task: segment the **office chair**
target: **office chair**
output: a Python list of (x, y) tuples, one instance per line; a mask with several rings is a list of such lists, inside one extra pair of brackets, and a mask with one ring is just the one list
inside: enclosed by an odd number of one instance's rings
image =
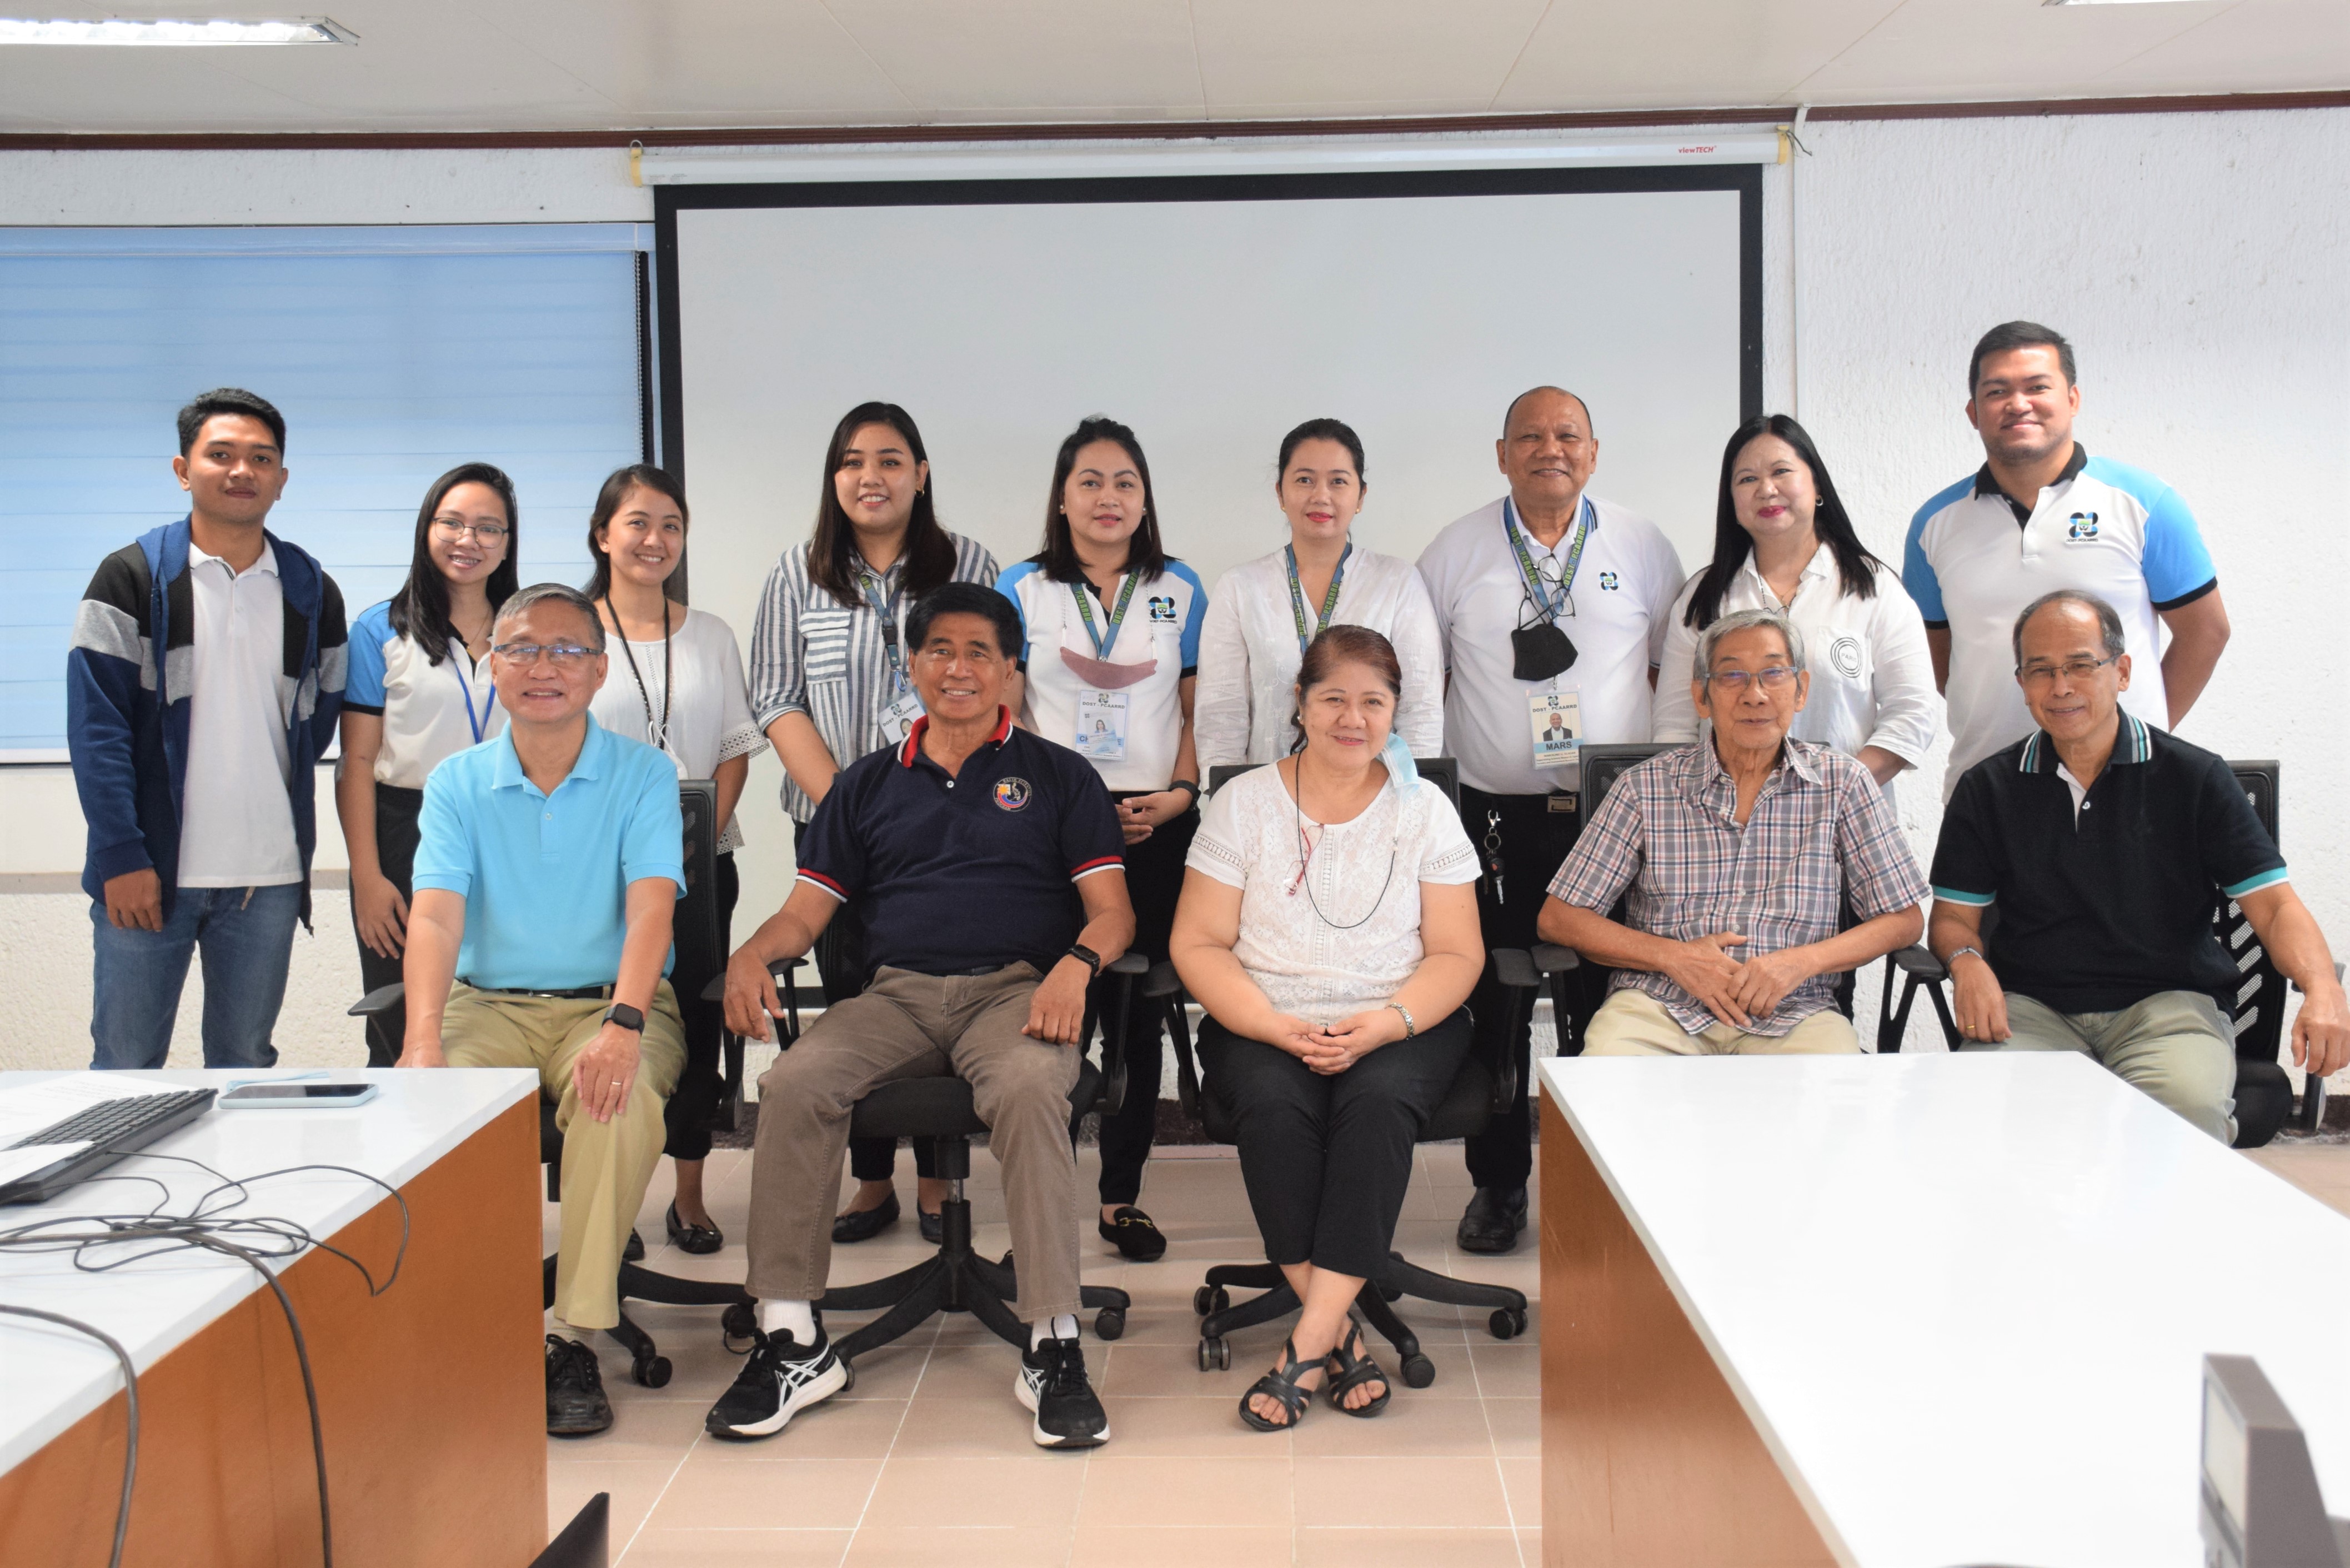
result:
[[(858, 1102), (851, 1114), (851, 1137), (930, 1138), (937, 1153), (936, 1176), (950, 1184), (941, 1210), (941, 1239), (934, 1257), (872, 1282), (828, 1285), (818, 1307), (823, 1312), (881, 1311), (881, 1316), (833, 1342), (854, 1383), (857, 1358), (901, 1337), (937, 1313), (968, 1311), (1005, 1340), (1025, 1352), (1030, 1335), (1008, 1304), (1016, 1297), (1016, 1261), (1011, 1253), (993, 1262), (972, 1251), (971, 1207), (962, 1187), (970, 1173), (971, 1138), (988, 1130), (976, 1113), (970, 1084), (957, 1075), (899, 1079), (878, 1086)], [(1069, 1092), (1071, 1127), (1088, 1111), (1115, 1114), (1125, 1094), (1124, 1025), (1128, 986), (1149, 968), (1141, 956), (1128, 953), (1107, 967), (1121, 979), (1115, 1005), (1104, 1019), (1101, 1068), (1080, 1056), (1078, 1078)], [(1105, 1342), (1120, 1337), (1131, 1303), (1128, 1292), (1111, 1287), (1081, 1286), (1081, 1305), (1096, 1312), (1095, 1333)], [(756, 1319), (746, 1298), (725, 1313), (723, 1326), (733, 1338), (749, 1339)], [(731, 1059), (739, 1061), (740, 1041), (729, 1035)]]
[[(723, 997), (726, 955), (720, 933), (715, 885), (715, 840), (723, 825), (716, 820), (716, 786), (712, 780), (681, 782), (687, 887), (673, 913), (675, 961), (670, 981), (679, 995), (697, 994), (706, 1001)], [(624, 1260), (619, 1272), (620, 1323), (606, 1332), (630, 1353), (632, 1379), (643, 1386), (660, 1388), (669, 1382), (672, 1367), (649, 1334), (628, 1316), (625, 1304), (631, 1300), (678, 1305), (745, 1306), (750, 1299), (739, 1285), (666, 1275)], [(540, 1101), (540, 1151), (549, 1201), (559, 1201), (564, 1137), (556, 1125), (556, 1105), (542, 1095)], [(729, 1036), (723, 1044), (723, 1093), (712, 1125), (732, 1128), (742, 1096), (743, 1055), (741, 1041)], [(369, 993), (348, 1010), (348, 1016), (371, 1018), (400, 1002), (405, 987), (397, 981)], [(544, 1305), (552, 1305), (557, 1259), (551, 1255), (543, 1260)], [(797, 1028), (795, 994), (786, 993), (793, 1005), (786, 1025), (795, 1035)]]
[[(1405, 1385), (1420, 1389), (1432, 1384), (1436, 1371), (1409, 1327), (1390, 1304), (1405, 1295), (1446, 1304), (1492, 1308), (1488, 1329), (1499, 1340), (1513, 1337), (1526, 1331), (1526, 1297), (1517, 1290), (1456, 1279), (1421, 1267), (1393, 1251), (1378, 1276), (1367, 1282), (1356, 1303), (1367, 1322), (1394, 1346)], [(1296, 1310), (1298, 1300), (1276, 1264), (1213, 1265), (1194, 1294), (1193, 1308), (1201, 1319), (1198, 1355), (1201, 1371), (1230, 1369), (1230, 1334)], [(1522, 1088), (1516, 1062), (1486, 1063), (1471, 1052), (1419, 1137), (1421, 1143), (1463, 1138), (1482, 1131), (1491, 1117), (1505, 1113)], [(1177, 1054), (1179, 1095), (1185, 1113), (1201, 1121), (1212, 1142), (1234, 1143), (1228, 1112), (1210, 1083), (1203, 1088), (1192, 1050), (1186, 998), (1171, 963), (1155, 965), (1144, 983), (1144, 995), (1164, 1000)], [(1537, 981), (1524, 953), (1507, 950), (1489, 955), (1514, 1007), (1531, 1008)], [(1453, 758), (1414, 759), (1421, 776), (1439, 784), (1458, 807), (1458, 770)], [(1210, 772), (1211, 794), (1254, 764), (1219, 765)], [(1260, 1294), (1234, 1305), (1231, 1288), (1259, 1290)]]
[[(2280, 1060), (2286, 982), (2238, 905), (2214, 889), (2213, 930), (2241, 976), (2230, 1007), (2237, 1060), (2235, 1148), (2257, 1148), (2271, 1142), (2294, 1111), (2292, 1086)], [(1934, 1007), (1950, 1051), (1959, 1051), (1963, 1044), (1941, 988), (1949, 978), (1947, 970), (1929, 950), (1920, 945), (1893, 955), (1905, 983), (1893, 1033), (1879, 1033), (1879, 1051), (1898, 1051), (1915, 994), (1922, 988)], [(2230, 764), (2264, 830), (2280, 844), (2280, 764), (2274, 760), (2232, 761)], [(2323, 1079), (2307, 1080), (2296, 1127), (2314, 1133), (2323, 1123), (2324, 1096)], [(1996, 904), (1985, 911), (1982, 927), (1986, 939), (1996, 923)]]

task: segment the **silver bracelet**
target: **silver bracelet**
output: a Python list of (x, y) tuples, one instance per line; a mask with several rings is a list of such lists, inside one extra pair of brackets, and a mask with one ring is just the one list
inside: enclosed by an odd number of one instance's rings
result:
[(1416, 1036), (1416, 1024), (1410, 1012), (1401, 1003), (1391, 1001), (1387, 1006), (1398, 1012), (1405, 1023), (1407, 1040)]
[(1970, 954), (1989, 964), (1987, 957), (1979, 948), (1969, 945), (1952, 950), (1944, 961), (1946, 972), (1953, 972), (1952, 968), (1957, 958)]

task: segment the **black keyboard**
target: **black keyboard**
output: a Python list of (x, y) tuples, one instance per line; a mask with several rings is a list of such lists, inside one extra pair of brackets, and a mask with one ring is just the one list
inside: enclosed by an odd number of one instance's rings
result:
[(16, 1141), (8, 1147), (85, 1142), (91, 1146), (0, 1186), (0, 1204), (40, 1202), (89, 1178), (124, 1156), (192, 1121), (211, 1106), (217, 1091), (205, 1088), (126, 1096), (96, 1105)]

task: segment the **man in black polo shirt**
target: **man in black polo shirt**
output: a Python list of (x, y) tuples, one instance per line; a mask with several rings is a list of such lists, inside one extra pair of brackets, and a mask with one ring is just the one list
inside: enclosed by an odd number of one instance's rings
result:
[[(2038, 732), (1967, 770), (1948, 805), (1933, 865), (1929, 943), (1952, 973), (1956, 1019), (1968, 1048), (2084, 1052), (2219, 1139), (2232, 1142), (2235, 1065), (2230, 1004), (2241, 977), (2211, 931), (2215, 887), (2241, 908), (2277, 968), (2305, 993), (2292, 1035), (2294, 1061), (2322, 1077), (2350, 1063), (2350, 1019), (2322, 931), (2288, 883), (2285, 865), (2226, 762), (2120, 711), (2131, 665), (2116, 610), (2095, 595), (2063, 589), (2036, 599), (2020, 614), (2012, 634), (2016, 677)], [(1995, 905), (1999, 919), (1986, 940), (1983, 915)]]
[(806, 953), (842, 903), (857, 900), (873, 978), (862, 995), (834, 1004), (761, 1078), (745, 1286), (759, 1301), (758, 1340), (740, 1376), (707, 1417), (712, 1435), (742, 1440), (775, 1435), (796, 1413), (843, 1387), (847, 1372), (812, 1314), (827, 1282), (833, 1220), (851, 1113), (859, 1097), (889, 1080), (954, 1074), (969, 1081), (1002, 1169), (1019, 1283), (1015, 1311), (1032, 1333), (1014, 1388), (1040, 1447), (1092, 1447), (1107, 1439), (1107, 1419), (1087, 1378), (1078, 1336), (1080, 1193), (1067, 1125), (1088, 981), (1128, 946), (1136, 929), (1122, 868), (1123, 832), (1097, 770), (1076, 753), (1014, 727), (1000, 697), (1024, 639), (1012, 602), (985, 587), (955, 582), (927, 593), (908, 615), (910, 674), (926, 712), (899, 747), (874, 752), (843, 770), (810, 823), (789, 899), (731, 959), (724, 1005), (730, 1029), (759, 1040), (782, 1011), (768, 964)]

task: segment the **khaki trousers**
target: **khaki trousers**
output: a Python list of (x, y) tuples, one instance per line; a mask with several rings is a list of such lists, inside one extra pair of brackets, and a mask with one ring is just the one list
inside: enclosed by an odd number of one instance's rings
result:
[(572, 1067), (599, 1030), (608, 1001), (522, 996), (454, 985), (442, 1016), (443, 1054), (452, 1067), (531, 1067), (539, 1072), (543, 1093), (556, 1103), (556, 1126), (564, 1132), (558, 1259), (553, 1310), (560, 1320), (579, 1329), (608, 1329), (620, 1322), (617, 1282), (625, 1246), (667, 1138), (662, 1109), (685, 1062), (683, 1029), (674, 992), (663, 980), (647, 1013), (638, 1075), (629, 1101), (608, 1123), (580, 1115)]
[(2105, 1012), (2064, 1014), (2027, 995), (2004, 993), (2012, 1037), (2002, 1042), (1965, 1042), (1962, 1048), (2075, 1052), (2086, 1054), (2222, 1143), (2231, 1145), (2236, 1129), (2232, 1095), (2237, 1068), (2232, 1031), (2210, 996), (2199, 992), (2174, 991), (2155, 993), (2128, 1009)]
[(1859, 1043), (1850, 1022), (1832, 1007), (1809, 1015), (1781, 1038), (1756, 1035), (1717, 1022), (1700, 1034), (1690, 1034), (1657, 1000), (1639, 990), (1628, 988), (1613, 992), (1595, 1015), (1586, 1032), (1584, 1055), (1688, 1055), (1803, 1054), (1851, 1054), (1860, 1052)]
[(861, 995), (832, 1005), (761, 1077), (749, 1229), (747, 1291), (764, 1300), (819, 1300), (824, 1293), (851, 1114), (858, 1099), (883, 1084), (913, 1077), (957, 1075), (971, 1084), (977, 1115), (990, 1128), (990, 1148), (1001, 1164), (1018, 1281), (1017, 1315), (1028, 1324), (1079, 1311), (1077, 1170), (1069, 1134), (1069, 1092), (1077, 1079), (1081, 1053), (1022, 1034), (1039, 976), (1032, 965), (1018, 963), (986, 975), (936, 977), (884, 966)]

